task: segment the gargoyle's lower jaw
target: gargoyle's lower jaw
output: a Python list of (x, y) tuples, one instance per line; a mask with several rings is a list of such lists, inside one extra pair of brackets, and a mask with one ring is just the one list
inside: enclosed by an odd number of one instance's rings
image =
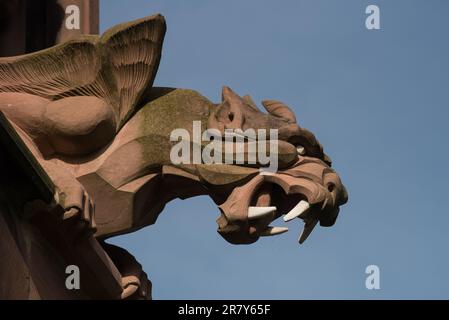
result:
[(332, 226), (336, 221), (339, 211), (339, 206), (347, 202), (347, 194), (345, 189), (336, 173), (323, 162), (315, 159), (302, 157), (292, 168), (275, 174), (257, 176), (245, 184), (234, 189), (224, 203), (220, 205), (221, 215), (217, 221), (219, 226), (218, 231), (228, 242), (235, 244), (248, 244), (257, 241), (260, 236), (270, 236), (285, 233), (289, 229), (285, 227), (270, 227), (271, 222), (282, 216), (284, 221), (287, 222), (297, 217), (305, 222), (304, 228), (299, 237), (299, 242), (303, 243), (318, 223), (322, 226)]

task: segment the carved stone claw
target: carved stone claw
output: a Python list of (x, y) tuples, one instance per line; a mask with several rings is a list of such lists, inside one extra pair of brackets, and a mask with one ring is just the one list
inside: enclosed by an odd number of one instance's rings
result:
[[(91, 235), (95, 233), (97, 229), (94, 217), (94, 205), (89, 196), (84, 190), (80, 190), (76, 193), (82, 192), (82, 196), (79, 196), (75, 199), (65, 198), (63, 201), (62, 198), (67, 197), (67, 193), (62, 192), (55, 196), (56, 203), (60, 205), (64, 210), (62, 217), (63, 223), (69, 224), (73, 224), (76, 229), (79, 233), (87, 235)], [(65, 197), (60, 197), (62, 193)]]

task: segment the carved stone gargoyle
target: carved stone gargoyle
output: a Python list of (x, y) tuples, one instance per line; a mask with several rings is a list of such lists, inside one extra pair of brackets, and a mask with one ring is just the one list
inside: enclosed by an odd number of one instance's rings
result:
[[(57, 187), (54, 201), (65, 209), (65, 218), (85, 221), (86, 228), (95, 231), (96, 238), (101, 240), (117, 235), (131, 232), (155, 223), (165, 204), (173, 199), (207, 194), (218, 204), (221, 214), (218, 220), (218, 232), (228, 241), (235, 244), (250, 244), (262, 237), (284, 233), (286, 228), (269, 226), (271, 222), (282, 215), (286, 221), (299, 217), (306, 223), (298, 241), (303, 242), (319, 222), (321, 226), (332, 226), (335, 222), (341, 205), (347, 202), (347, 192), (318, 141), (312, 133), (298, 125), (294, 113), (283, 103), (271, 100), (261, 102), (268, 113), (261, 112), (249, 96), (241, 97), (224, 86), (221, 103), (215, 104), (193, 90), (151, 87), (159, 65), (166, 27), (164, 19), (160, 14), (113, 27), (100, 36), (86, 36), (31, 54), (0, 59), (0, 108)], [(260, 174), (261, 164), (173, 164), (169, 154), (176, 143), (169, 138), (174, 129), (182, 128), (194, 136), (192, 125), (193, 121), (199, 121), (203, 128), (215, 129), (222, 133), (229, 129), (278, 129), (278, 171), (270, 174)], [(123, 282), (124, 293), (121, 298), (130, 297), (144, 286), (139, 282), (141, 269), (132, 267), (137, 262), (118, 249), (104, 246), (116, 265), (127, 265), (119, 270), (128, 270)], [(233, 150), (242, 147), (248, 157), (250, 140), (241, 142), (233, 141)]]

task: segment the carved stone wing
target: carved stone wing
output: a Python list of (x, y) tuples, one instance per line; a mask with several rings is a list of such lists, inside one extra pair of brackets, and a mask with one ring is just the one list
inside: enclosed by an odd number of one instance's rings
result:
[(100, 57), (98, 48), (96, 44), (98, 36), (83, 36), (83, 37), (37, 52), (25, 55), (13, 57), (0, 58), (0, 92), (15, 92), (28, 93), (52, 100), (57, 100), (64, 97), (79, 95), (92, 95), (102, 97), (105, 95), (105, 88), (100, 84), (97, 78), (101, 67)]
[(100, 40), (101, 47), (108, 63), (105, 73), (109, 74), (114, 82), (119, 102), (119, 126), (123, 125), (133, 113), (141, 101), (149, 92), (152, 86), (160, 61), (163, 41), (165, 36), (166, 26), (164, 17), (159, 14), (155, 15), (113, 27), (104, 33)]
[(131, 22), (118, 25), (107, 30), (101, 37), (95, 36), (84, 36), (44, 50), (29, 54), (15, 57), (0, 58), (0, 92), (18, 92), (31, 94), (51, 100), (57, 100), (65, 97), (76, 96), (95, 96), (106, 100), (114, 109), (120, 127), (128, 120), (144, 97), (148, 94), (152, 86), (160, 62), (163, 41), (166, 29), (165, 20), (162, 15), (155, 15)]

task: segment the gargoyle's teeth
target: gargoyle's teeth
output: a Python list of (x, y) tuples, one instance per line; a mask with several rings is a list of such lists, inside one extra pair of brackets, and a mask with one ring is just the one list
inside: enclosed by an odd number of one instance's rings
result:
[(306, 240), (313, 230), (318, 222), (318, 219), (315, 219), (311, 220), (305, 222), (304, 228), (298, 240), (301, 245), (305, 240)]
[(288, 231), (288, 228), (286, 227), (274, 227), (270, 226), (265, 229), (265, 230), (261, 232), (260, 236), (271, 236), (278, 235), (284, 233)]
[(308, 211), (310, 207), (310, 205), (307, 201), (301, 200), (293, 209), (284, 216), (284, 221), (287, 222), (297, 217), (300, 217)]
[(259, 218), (272, 213), (276, 211), (278, 209), (275, 207), (254, 207), (252, 206), (248, 208), (248, 219), (254, 219)]
[(305, 148), (301, 146), (298, 146), (297, 149), (297, 153), (300, 155), (305, 155)]

